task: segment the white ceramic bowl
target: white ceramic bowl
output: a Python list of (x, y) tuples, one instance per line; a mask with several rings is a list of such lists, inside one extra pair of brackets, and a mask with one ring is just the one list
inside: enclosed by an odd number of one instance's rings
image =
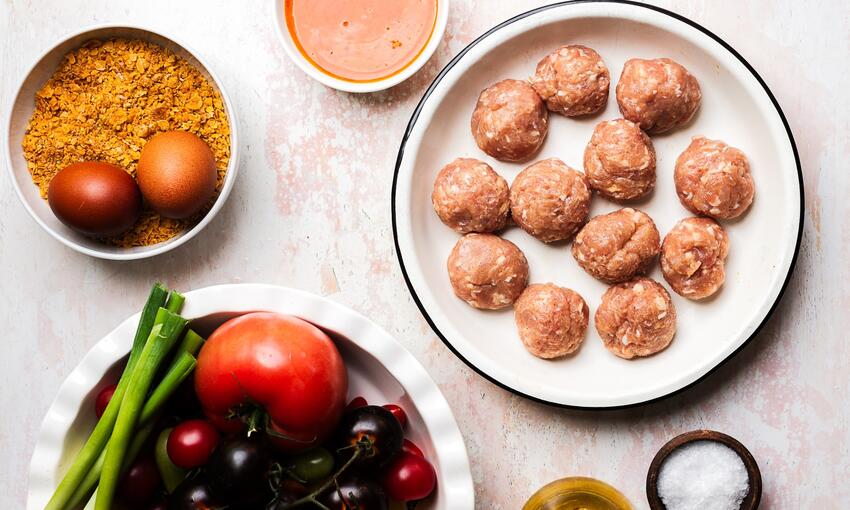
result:
[[(221, 209), (231, 192), (237, 176), (239, 151), (237, 116), (231, 100), (215, 75), (198, 54), (173, 38), (140, 27), (104, 25), (90, 28), (68, 35), (41, 56), (23, 79), (16, 95), (12, 100), (4, 125), (6, 129), (6, 166), (18, 197), (35, 221), (51, 235), (67, 246), (82, 253), (100, 258), (118, 260), (129, 260), (146, 258), (166, 252), (179, 246), (191, 239), (209, 223)], [(41, 198), (38, 187), (33, 183), (23, 153), (21, 144), (35, 104), (35, 94), (55, 71), (65, 55), (89, 39), (104, 39), (114, 37), (148, 40), (163, 46), (193, 65), (205, 76), (221, 95), (230, 124), (231, 154), (222, 188), (212, 207), (196, 225), (167, 241), (151, 246), (124, 248), (107, 245), (77, 233), (63, 224), (55, 217), (46, 201)]]
[[(442, 71), (416, 109), (402, 142), (393, 191), (393, 222), (400, 262), (415, 300), (431, 325), (456, 354), (492, 381), (516, 393), (548, 403), (565, 406), (599, 408), (633, 405), (669, 395), (699, 380), (739, 350), (765, 323), (785, 288), (796, 258), (802, 228), (802, 180), (793, 139), (777, 102), (759, 76), (730, 46), (697, 24), (656, 7), (632, 2), (562, 2), (521, 15), (495, 27), (464, 50)], [(556, 156), (575, 168), (583, 168), (583, 152), (597, 122), (621, 117), (613, 90), (627, 58), (671, 57), (685, 66), (699, 79), (704, 96), (701, 108), (691, 123), (667, 134), (653, 137), (658, 162), (657, 187), (652, 196), (633, 205), (652, 216), (663, 236), (678, 220), (692, 215), (679, 204), (672, 177), (674, 162), (695, 134), (722, 139), (748, 154), (757, 191), (752, 208), (737, 221), (723, 222), (730, 239), (726, 284), (718, 295), (704, 303), (693, 302), (671, 293), (678, 315), (677, 334), (669, 348), (647, 359), (623, 360), (605, 350), (593, 323), (593, 315), (607, 286), (585, 273), (572, 258), (569, 243), (542, 244), (515, 226), (501, 234), (521, 248), (529, 260), (531, 282), (553, 282), (579, 291), (590, 307), (591, 319), (583, 347), (574, 355), (558, 360), (542, 360), (527, 353), (517, 335), (512, 309), (488, 313), (471, 308), (454, 296), (446, 272), (446, 259), (459, 236), (439, 221), (429, 200), (435, 177), (441, 167), (460, 155), (485, 160), (510, 182), (526, 164), (504, 163), (487, 156), (475, 144), (468, 124), (480, 90), (501, 79), (530, 77), (539, 59), (560, 46), (573, 43), (584, 44), (598, 50), (613, 77), (607, 109), (597, 115), (571, 119), (552, 113), (548, 138), (535, 160)], [(596, 195), (591, 205), (591, 217), (623, 207)], [(657, 264), (650, 276), (666, 285)]]
[(327, 86), (341, 91), (357, 93), (369, 93), (387, 89), (401, 83), (419, 70), (431, 57), (439, 45), (445, 32), (450, 8), (450, 0), (438, 0), (436, 21), (432, 34), (422, 52), (406, 67), (400, 72), (386, 78), (374, 81), (364, 82), (354, 82), (340, 79), (321, 71), (308, 61), (295, 45), (287, 25), (285, 14), (285, 0), (271, 0), (270, 2), (274, 10), (274, 17), (280, 39), (288, 56), (301, 70), (314, 79)]
[[(409, 420), (406, 435), (422, 449), (437, 470), (438, 484), (437, 495), (418, 507), (424, 510), (465, 510), (474, 508), (474, 491), (465, 445), (450, 408), (436, 385), (416, 359), (385, 331), (365, 317), (333, 301), (305, 292), (276, 286), (243, 284), (214, 286), (187, 293), (183, 315), (194, 320), (193, 325), (199, 332), (207, 333), (227, 319), (252, 311), (272, 311), (298, 316), (319, 326), (332, 336), (341, 352), (348, 370), (350, 395), (363, 395), (371, 404), (398, 403), (406, 410)], [(94, 426), (93, 403), (98, 391), (119, 377), (121, 364), (129, 351), (138, 318), (136, 313), (97, 343), (61, 386), (43, 421), (31, 461), (27, 510), (39, 510), (43, 508), (74, 456)]]

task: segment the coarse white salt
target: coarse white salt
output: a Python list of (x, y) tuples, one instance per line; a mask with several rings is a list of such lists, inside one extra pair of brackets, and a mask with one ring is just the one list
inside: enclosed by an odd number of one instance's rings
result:
[(738, 510), (749, 491), (749, 477), (745, 466), (739, 455), (729, 447), (717, 441), (702, 440), (686, 444), (673, 450), (661, 465), (657, 483), (658, 493), (667, 510)]

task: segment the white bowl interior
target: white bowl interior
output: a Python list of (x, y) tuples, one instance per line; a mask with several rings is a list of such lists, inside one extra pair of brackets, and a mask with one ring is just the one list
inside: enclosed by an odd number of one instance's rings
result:
[[(387, 333), (366, 318), (340, 305), (308, 293), (267, 285), (227, 285), (207, 288), (188, 293), (184, 315), (193, 318), (192, 327), (205, 336), (228, 319), (252, 311), (272, 311), (299, 316), (321, 327), (332, 336), (345, 361), (349, 377), (349, 396), (363, 395), (372, 404), (399, 403), (407, 413), (409, 420), (406, 436), (420, 447), (437, 470), (439, 490), (422, 508), (435, 509), (473, 508), (472, 481), (464, 444), (450, 409), (436, 386), (419, 363)], [(96, 345), (63, 384), (42, 425), (31, 466), (28, 510), (43, 508), (53, 489), (94, 426), (94, 399), (101, 388), (117, 380), (130, 347), (139, 314), (128, 319)]]
[[(206, 226), (222, 207), (235, 182), (238, 158), (237, 129), (235, 112), (229, 99), (207, 67), (191, 52), (171, 39), (147, 30), (138, 28), (109, 26), (88, 30), (68, 38), (44, 54), (25, 77), (9, 111), (7, 147), (8, 166), (11, 178), (21, 200), (34, 219), (54, 237), (75, 250), (98, 257), (110, 259), (139, 259), (165, 252), (187, 241)], [(66, 54), (92, 39), (107, 39), (113, 37), (147, 40), (165, 47), (197, 68), (218, 91), (224, 102), (231, 128), (231, 156), (222, 188), (212, 208), (198, 224), (165, 242), (149, 246), (124, 248), (108, 245), (77, 233), (63, 224), (55, 217), (46, 201), (41, 198), (38, 187), (32, 182), (21, 144), (30, 118), (35, 108), (35, 94), (52, 75)]]
[[(567, 4), (544, 10), (499, 29), (477, 44), (452, 67), (426, 100), (405, 147), (399, 170), (395, 209), (400, 256), (416, 295), (438, 330), (466, 361), (502, 384), (527, 395), (553, 403), (587, 407), (631, 405), (668, 394), (698, 379), (740, 347), (762, 322), (779, 295), (791, 265), (798, 241), (801, 192), (792, 144), (776, 109), (753, 75), (728, 51), (702, 32), (670, 16), (640, 6), (600, 3)], [(529, 261), (531, 282), (553, 282), (579, 291), (590, 307), (591, 318), (585, 343), (576, 355), (553, 361), (538, 359), (524, 349), (516, 333), (512, 309), (488, 313), (472, 309), (453, 295), (445, 266), (447, 256), (459, 236), (439, 221), (429, 199), (437, 171), (455, 157), (474, 157), (486, 161), (510, 182), (525, 165), (496, 161), (478, 149), (469, 131), (469, 120), (480, 90), (502, 78), (529, 78), (540, 58), (560, 46), (572, 42), (596, 48), (609, 68), (612, 78), (610, 101), (602, 114), (576, 119), (550, 114), (550, 132), (542, 150), (534, 160), (557, 156), (576, 169), (583, 169), (583, 151), (597, 122), (620, 117), (613, 91), (624, 63), (630, 57), (669, 57), (683, 64), (699, 79), (704, 94), (701, 108), (692, 123), (667, 135), (652, 137), (658, 157), (658, 187), (651, 198), (633, 204), (653, 217), (662, 236), (679, 220), (690, 215), (678, 202), (672, 177), (674, 162), (695, 134), (720, 139), (743, 150), (749, 158), (757, 190), (752, 208), (741, 220), (723, 223), (731, 239), (726, 284), (718, 296), (704, 303), (691, 302), (670, 291), (678, 313), (678, 334), (669, 348), (656, 356), (636, 360), (623, 360), (606, 351), (593, 325), (593, 314), (607, 286), (585, 273), (573, 260), (568, 243), (542, 244), (518, 228), (509, 228), (502, 235), (522, 248)], [(591, 217), (623, 207), (595, 195)], [(658, 266), (650, 276), (664, 283)]]
[(281, 0), (274, 0), (272, 4), (274, 9), (274, 17), (281, 42), (287, 55), (304, 73), (328, 87), (343, 91), (357, 93), (366, 93), (375, 92), (387, 89), (401, 83), (414, 74), (427, 62), (436, 50), (442, 39), (447, 25), (450, 6), (450, 0), (437, 0), (437, 15), (435, 25), (431, 36), (422, 52), (405, 68), (401, 72), (380, 80), (364, 82), (354, 82), (340, 79), (323, 72), (308, 61), (297, 47), (287, 26), (285, 14), (285, 2)]

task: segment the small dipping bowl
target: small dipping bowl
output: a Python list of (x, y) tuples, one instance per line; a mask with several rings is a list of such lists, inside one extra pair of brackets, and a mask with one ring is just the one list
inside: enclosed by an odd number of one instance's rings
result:
[(288, 56), (304, 73), (328, 87), (342, 91), (356, 93), (369, 93), (388, 89), (404, 81), (421, 69), (434, 53), (442, 40), (446, 29), (450, 7), (450, 0), (437, 0), (437, 7), (435, 24), (432, 32), (426, 44), (415, 58), (400, 71), (387, 77), (368, 81), (350, 81), (336, 77), (321, 70), (304, 56), (297, 46), (287, 25), (285, 5), (287, 0), (269, 0), (274, 8), (274, 17), (279, 37)]
[(754, 510), (758, 508), (760, 501), (762, 489), (762, 483), (760, 471), (754, 457), (744, 445), (729, 435), (710, 430), (697, 430), (687, 432), (673, 438), (662, 447), (655, 456), (651, 463), (647, 474), (646, 487), (647, 499), (651, 510), (667, 510), (659, 495), (657, 486), (658, 478), (662, 465), (673, 451), (684, 445), (700, 441), (715, 441), (728, 447), (740, 457), (748, 474), (749, 482), (749, 492), (741, 503), (740, 510)]
[[(125, 25), (104, 25), (85, 29), (66, 36), (44, 53), (24, 77), (10, 105), (5, 123), (6, 166), (17, 195), (33, 219), (52, 236), (67, 246), (79, 252), (102, 259), (123, 260), (143, 259), (167, 252), (185, 243), (205, 228), (222, 208), (232, 189), (237, 176), (239, 152), (238, 137), (238, 123), (232, 101), (222, 87), (220, 81), (199, 55), (171, 37), (142, 28)], [(35, 94), (54, 73), (67, 53), (78, 48), (86, 41), (96, 39), (104, 40), (112, 38), (137, 39), (153, 42), (169, 50), (195, 67), (221, 95), (230, 126), (230, 158), (222, 186), (211, 208), (200, 221), (169, 240), (157, 244), (127, 248), (113, 246), (80, 234), (61, 223), (52, 212), (47, 202), (40, 195), (38, 186), (34, 184), (23, 154), (22, 143), (29, 121), (35, 107)]]
[(602, 481), (586, 477), (568, 477), (549, 483), (534, 493), (521, 510), (571, 510), (575, 509), (600, 510), (634, 510), (623, 494), (613, 487)]

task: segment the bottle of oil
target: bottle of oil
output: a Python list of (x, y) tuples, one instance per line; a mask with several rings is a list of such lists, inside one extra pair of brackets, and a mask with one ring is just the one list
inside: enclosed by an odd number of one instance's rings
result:
[(601, 481), (584, 477), (570, 477), (555, 481), (541, 488), (524, 505), (523, 510), (633, 510), (633, 508), (625, 497), (613, 487)]

